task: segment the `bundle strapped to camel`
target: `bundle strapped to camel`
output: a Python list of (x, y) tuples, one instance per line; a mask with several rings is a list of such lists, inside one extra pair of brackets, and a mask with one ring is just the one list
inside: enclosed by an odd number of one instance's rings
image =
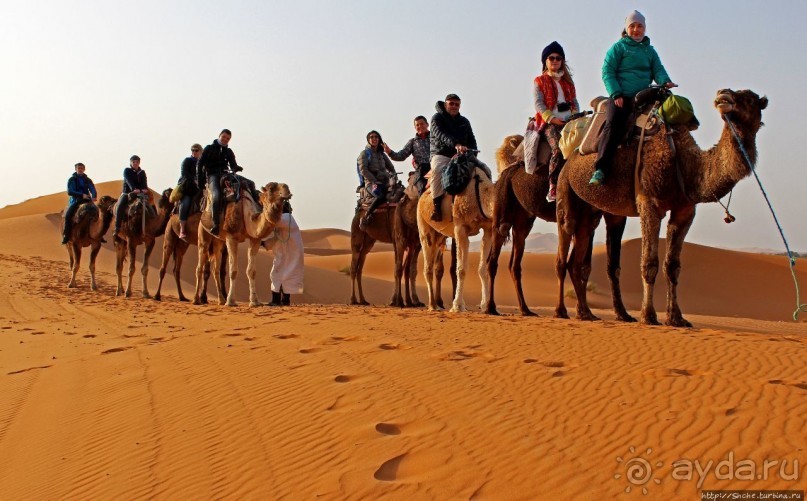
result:
[(455, 155), (450, 161), (443, 171), (441, 179), (445, 192), (451, 195), (456, 195), (463, 192), (470, 181), (475, 167), (468, 160), (467, 155)]

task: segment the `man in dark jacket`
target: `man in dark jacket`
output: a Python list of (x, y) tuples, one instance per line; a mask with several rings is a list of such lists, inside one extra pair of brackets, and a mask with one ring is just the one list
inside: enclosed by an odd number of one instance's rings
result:
[(181, 187), (182, 193), (182, 197), (179, 204), (179, 219), (180, 229), (179, 238), (186, 241), (186, 225), (190, 212), (193, 200), (199, 192), (199, 187), (197, 177), (197, 165), (202, 153), (202, 146), (194, 143), (191, 147), (191, 156), (184, 159), (181, 165), (181, 176), (177, 184)]
[(67, 192), (69, 196), (69, 204), (65, 212), (65, 221), (63, 235), (62, 244), (67, 244), (73, 223), (73, 219), (80, 205), (97, 199), (97, 192), (93, 182), (85, 173), (86, 166), (82, 163), (75, 163), (75, 172), (69, 179), (67, 183)]
[(117, 241), (120, 227), (128, 209), (129, 197), (130, 194), (147, 195), (149, 191), (146, 173), (140, 167), (140, 157), (134, 154), (130, 159), (130, 166), (124, 169), (123, 174), (124, 178), (122, 188), (122, 193), (119, 198), (116, 208), (113, 236), (113, 241)]
[[(431, 122), (430, 147), (431, 181), (431, 187), (434, 204), (434, 210), (431, 219), (436, 222), (442, 220), (441, 203), (445, 192), (442, 183), (442, 173), (453, 156), (477, 149), (477, 143), (470, 122), (459, 113), (461, 100), (456, 94), (448, 94), (444, 101), (438, 101), (435, 107), (437, 111), (433, 116)], [(472, 162), (490, 173), (489, 168), (474, 157), (469, 157)]]
[(223, 129), (217, 139), (211, 144), (205, 147), (202, 153), (197, 166), (198, 186), (206, 186), (212, 195), (212, 211), (213, 225), (210, 232), (214, 235), (219, 235), (220, 214), (222, 207), (220, 182), (222, 176), (228, 169), (235, 173), (244, 170), (237, 165), (234, 153), (228, 146), (233, 133), (228, 129)]
[(395, 161), (404, 161), (412, 154), (412, 164), (415, 170), (414, 185), (415, 183), (419, 196), (425, 189), (426, 180), (425, 176), (430, 170), (430, 138), (429, 125), (425, 117), (419, 116), (414, 119), (414, 124), (416, 136), (408, 141), (402, 150), (398, 152), (391, 150), (385, 142), (383, 145), (384, 151), (388, 154), (391, 159)]

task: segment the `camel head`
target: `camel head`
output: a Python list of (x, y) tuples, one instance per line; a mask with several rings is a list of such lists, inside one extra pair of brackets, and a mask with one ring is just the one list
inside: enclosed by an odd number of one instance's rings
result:
[(261, 188), (260, 200), (262, 205), (265, 207), (271, 207), (282, 208), (283, 204), (290, 199), (292, 195), (288, 187), (285, 183), (270, 182), (269, 184)]
[(157, 201), (157, 205), (158, 209), (164, 209), (169, 213), (173, 208), (174, 203), (170, 201), (171, 192), (172, 193), (174, 189), (169, 187), (165, 190), (162, 193), (159, 200)]
[(516, 157), (516, 150), (523, 141), (524, 137), (521, 135), (516, 134), (505, 137), (500, 147), (496, 151), (497, 170), (500, 173), (510, 165), (520, 159)]
[(107, 195), (104, 195), (98, 200), (97, 205), (102, 212), (110, 211), (117, 201), (115, 198)]
[(718, 91), (714, 104), (717, 110), (723, 115), (729, 116), (734, 122), (755, 133), (762, 126), (761, 116), (761, 111), (767, 107), (768, 103), (767, 97), (761, 97), (750, 90), (744, 90), (734, 91), (730, 89), (723, 89)]

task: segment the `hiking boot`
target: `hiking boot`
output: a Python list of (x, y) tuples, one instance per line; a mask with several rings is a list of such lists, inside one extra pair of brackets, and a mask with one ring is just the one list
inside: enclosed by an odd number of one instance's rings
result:
[(604, 180), (605, 180), (605, 174), (602, 170), (598, 169), (596, 169), (589, 182), (590, 185), (597, 186), (603, 184)]
[(290, 294), (285, 293), (281, 293), (281, 304), (285, 306), (289, 306), (290, 304)]
[(272, 298), (271, 302), (266, 305), (271, 306), (281, 306), (282, 304), (282, 297), (280, 292), (276, 292), (272, 291)]
[(556, 200), (556, 188), (555, 186), (551, 186), (548, 193), (546, 197), (547, 202), (555, 202)]
[(69, 237), (65, 235), (66, 236), (63, 236), (61, 243), (63, 245), (67, 244), (69, 241)]

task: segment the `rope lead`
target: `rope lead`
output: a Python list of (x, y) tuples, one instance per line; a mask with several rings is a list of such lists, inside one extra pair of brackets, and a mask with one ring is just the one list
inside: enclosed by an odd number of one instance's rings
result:
[(722, 115), (728, 125), (742, 153), (744, 158), (755, 178), (758, 184), (775, 222), (786, 249), (789, 261), (790, 271), (794, 282), (796, 294), (796, 309), (793, 314), (794, 321), (798, 321), (798, 315), (802, 312), (807, 312), (807, 304), (800, 303), (800, 294), (798, 282), (794, 269), (796, 264), (796, 257), (790, 248), (778, 219), (767, 194), (745, 149), (733, 124), (730, 120), (726, 113)]

